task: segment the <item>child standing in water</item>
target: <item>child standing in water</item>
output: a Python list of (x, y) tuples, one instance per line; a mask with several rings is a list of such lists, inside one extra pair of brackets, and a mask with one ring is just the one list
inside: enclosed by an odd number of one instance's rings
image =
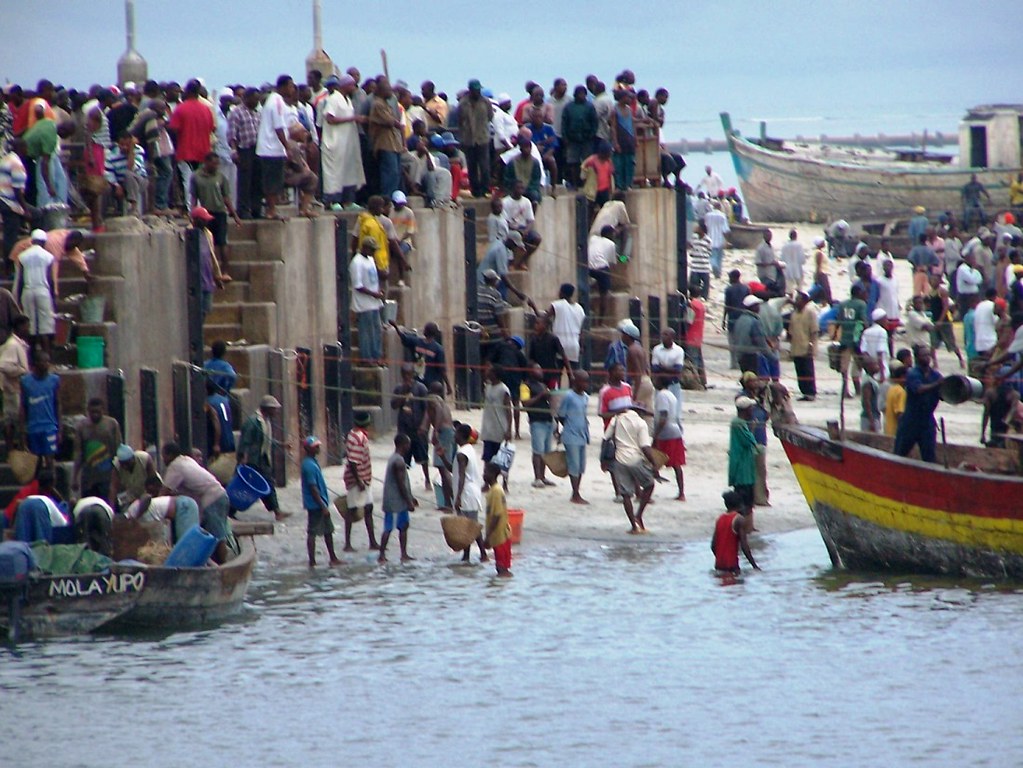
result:
[(484, 545), (493, 550), (496, 569), (498, 577), (507, 578), (513, 575), (510, 569), (512, 557), (511, 531), (504, 490), (497, 481), (502, 469), (492, 462), (487, 462), (483, 471), (486, 511), (486, 523)]

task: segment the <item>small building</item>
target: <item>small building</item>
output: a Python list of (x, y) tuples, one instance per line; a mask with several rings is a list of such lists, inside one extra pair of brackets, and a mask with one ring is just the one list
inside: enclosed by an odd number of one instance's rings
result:
[(970, 109), (959, 127), (959, 162), (961, 167), (981, 169), (994, 168), (1015, 169), (1021, 167), (1023, 155), (1023, 105), (996, 104), (978, 106)]

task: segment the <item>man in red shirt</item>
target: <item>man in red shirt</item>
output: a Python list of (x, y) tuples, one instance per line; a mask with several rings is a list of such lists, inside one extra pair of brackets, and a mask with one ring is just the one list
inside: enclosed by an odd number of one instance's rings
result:
[(211, 136), (215, 127), (213, 113), (209, 106), (200, 98), (201, 84), (194, 79), (185, 84), (184, 99), (174, 110), (167, 127), (174, 135), (175, 157), (182, 179), (185, 198), (188, 210), (197, 204), (190, 192), (190, 183), (192, 172), (197, 170), (211, 150)]
[(608, 371), (608, 381), (599, 391), (599, 398), (598, 413), (603, 420), (605, 430), (615, 413), (631, 405), (633, 394), (632, 386), (624, 380), (626, 370), (622, 364), (615, 362)]
[(705, 389), (707, 385), (706, 371), (702, 351), (706, 314), (706, 306), (700, 295), (699, 286), (689, 289), (691, 317), (687, 323), (683, 347), (688, 360), (691, 360), (697, 369), (700, 381)]
[(751, 552), (748, 541), (748, 533), (752, 528), (751, 507), (744, 503), (740, 494), (730, 489), (722, 495), (727, 511), (717, 519), (711, 543), (711, 549), (715, 556), (715, 570), (737, 576), (740, 572), (738, 555), (740, 548), (754, 570), (760, 570)]

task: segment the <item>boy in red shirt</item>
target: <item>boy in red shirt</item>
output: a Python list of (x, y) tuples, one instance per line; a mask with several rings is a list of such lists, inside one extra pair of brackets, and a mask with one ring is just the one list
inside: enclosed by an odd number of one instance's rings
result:
[(723, 494), (723, 500), (727, 511), (718, 517), (712, 538), (711, 549), (715, 556), (715, 570), (735, 575), (740, 573), (738, 554), (740, 549), (754, 570), (761, 570), (751, 552), (748, 541), (748, 534), (752, 529), (751, 507), (743, 503), (742, 495), (730, 489)]

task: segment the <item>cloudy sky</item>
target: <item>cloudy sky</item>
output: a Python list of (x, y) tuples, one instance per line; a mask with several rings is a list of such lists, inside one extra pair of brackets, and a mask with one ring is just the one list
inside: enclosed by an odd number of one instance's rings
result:
[[(965, 107), (983, 102), (1023, 101), (1023, 72), (1008, 24), (1019, 23), (1019, 0), (893, 0), (749, 2), (745, 0), (615, 2), (604, 0), (517, 5), (461, 0), (399, 0), (358, 3), (324, 0), (324, 47), (339, 65), (357, 64), (366, 75), (380, 71), (380, 48), (387, 49), (392, 76), (417, 84), (428, 76), (451, 95), (473, 75), (497, 92), (508, 91), (517, 100), (528, 77), (548, 85), (559, 74), (575, 84), (591, 71), (608, 81), (625, 66), (635, 70), (641, 87), (666, 86), (672, 93), (669, 134), (704, 136), (720, 110), (729, 109), (740, 118), (769, 118), (782, 136), (824, 130), (813, 121), (830, 120), (843, 131), (874, 124), (877, 130), (901, 130), (902, 125), (950, 129)], [(285, 72), (299, 74), (313, 43), (310, 0), (174, 0), (136, 0), (137, 48), (148, 61), (152, 78), (182, 80), (199, 74), (213, 87), (227, 82), (260, 83)], [(41, 76), (75, 87), (114, 82), (116, 61), (124, 49), (124, 2), (115, 0), (0, 0), (4, 44), (0, 48), (0, 82), (34, 83)]]

